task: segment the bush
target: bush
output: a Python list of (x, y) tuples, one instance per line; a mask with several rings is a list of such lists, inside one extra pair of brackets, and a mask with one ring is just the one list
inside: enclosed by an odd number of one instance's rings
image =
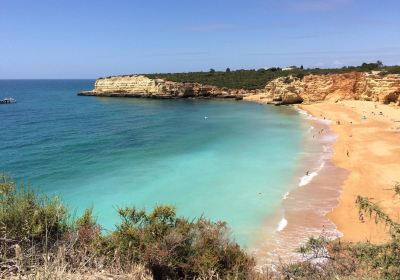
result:
[(281, 71), (281, 68), (277, 67), (272, 67), (266, 70), (260, 69), (256, 71), (254, 69), (246, 70), (242, 69), (219, 72), (212, 69), (208, 72), (171, 73), (145, 74), (144, 75), (150, 78), (159, 78), (177, 82), (197, 83), (216, 86), (223, 88), (244, 89), (252, 90), (253, 89), (261, 89), (265, 87), (267, 83), (274, 79), (293, 75), (299, 77), (301, 80), (305, 75), (314, 74), (322, 74), (347, 73), (352, 71), (365, 72), (378, 69), (390, 73), (400, 73), (400, 66), (385, 66), (379, 61), (375, 63), (365, 63), (360, 66), (352, 66), (340, 68), (322, 69), (317, 68), (309, 69), (296, 68), (288, 71)]
[[(358, 196), (356, 202), (360, 210), (364, 213), (375, 219), (376, 223), (381, 223), (388, 228), (392, 238), (390, 242), (379, 245), (368, 243), (344, 243), (339, 240), (331, 241), (322, 236), (317, 238), (311, 238), (299, 251), (305, 257), (305, 261), (282, 266), (280, 269), (280, 275), (287, 279), (391, 279), (395, 280), (400, 279), (400, 225), (385, 213), (378, 205), (368, 198)], [(396, 184), (394, 189), (397, 196), (400, 196), (400, 184)]]
[(303, 79), (305, 75), (303, 74), (305, 73), (298, 73), (294, 76), (297, 78), (301, 80)]
[(59, 238), (68, 230), (67, 220), (68, 220), (67, 210), (62, 203), (57, 197), (51, 198), (45, 195), (38, 196), (31, 190), (22, 185), (17, 188), (15, 183), (3, 175), (0, 179), (0, 224), (4, 238), (20, 243), (43, 242), (53, 241)]
[(92, 208), (86, 209), (82, 216), (68, 222), (68, 210), (58, 199), (36, 194), (31, 190), (17, 185), (3, 175), (0, 182), (0, 222), (2, 229), (2, 237), (0, 263), (0, 275), (9, 275), (13, 272), (17, 272), (21, 275), (28, 275), (46, 269), (48, 275), (59, 269), (68, 272), (84, 271), (83, 272), (110, 270), (119, 273), (128, 273), (138, 267), (142, 266), (148, 269), (155, 279), (185, 279), (218, 277), (220, 278), (245, 279), (252, 271), (255, 262), (231, 238), (226, 224), (222, 222), (213, 222), (202, 218), (191, 221), (185, 218), (177, 217), (175, 208), (171, 206), (157, 206), (150, 212), (132, 207), (120, 208), (118, 212), (121, 218), (121, 223), (117, 225), (115, 230), (107, 234), (103, 233), (94, 216)]
[(110, 240), (121, 254), (125, 262), (134, 262), (143, 263), (152, 273), (155, 279), (164, 279), (168, 277), (172, 279), (216, 276), (223, 277), (229, 276), (243, 278), (250, 272), (254, 264), (253, 260), (235, 243), (231, 240), (225, 223), (219, 222), (215, 223), (201, 218), (191, 222), (184, 218), (177, 218), (175, 208), (170, 206), (157, 206), (150, 214), (143, 210), (129, 207), (118, 210), (122, 222), (117, 228)]
[[(254, 271), (255, 261), (231, 239), (226, 222), (213, 222), (203, 218), (192, 220), (177, 216), (175, 207), (169, 206), (157, 206), (150, 212), (133, 207), (119, 208), (118, 213), (121, 219), (115, 230), (108, 233), (102, 233), (91, 208), (85, 210), (82, 216), (75, 219), (68, 219), (68, 210), (58, 199), (35, 193), (24, 186), (18, 186), (5, 176), (0, 176), (0, 222), (1, 226), (0, 259), (0, 278), (10, 279), (12, 275), (35, 277), (39, 279), (68, 279), (70, 273), (87, 275), (107, 272), (120, 275), (138, 275), (149, 278), (149, 273), (155, 279), (313, 279), (400, 279), (400, 225), (383, 211), (378, 204), (367, 198), (359, 196), (356, 202), (360, 210), (388, 228), (392, 238), (389, 243), (380, 245), (365, 243), (344, 243), (339, 240), (331, 241), (323, 236), (316, 238), (312, 238), (297, 251), (304, 256), (302, 261), (278, 266), (275, 272), (262, 275)], [(400, 184), (396, 184), (394, 189), (396, 195), (400, 197)]]

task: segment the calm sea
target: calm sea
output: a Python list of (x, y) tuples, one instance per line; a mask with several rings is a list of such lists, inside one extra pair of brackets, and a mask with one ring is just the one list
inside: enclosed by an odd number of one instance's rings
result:
[(80, 97), (75, 93), (93, 88), (94, 80), (0, 80), (0, 98), (11, 96), (17, 99), (17, 104), (0, 105), (0, 169), (14, 178), (46, 193), (61, 195), (68, 206), (80, 214), (86, 207), (93, 206), (99, 222), (107, 229), (112, 229), (118, 220), (115, 208), (132, 205), (149, 209), (158, 204), (171, 204), (176, 206), (179, 214), (195, 218), (203, 215), (213, 220), (223, 220), (228, 222), (236, 239), (246, 246), (261, 229), (266, 217), (281, 207), (282, 197), (292, 188), (297, 161), (302, 151), (302, 142), (307, 129), (304, 119), (293, 108), (266, 106), (251, 103), (223, 100), (162, 100), (114, 98)]

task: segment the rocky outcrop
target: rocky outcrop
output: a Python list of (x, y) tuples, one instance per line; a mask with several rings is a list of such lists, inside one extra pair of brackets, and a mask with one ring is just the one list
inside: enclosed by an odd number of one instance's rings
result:
[(358, 100), (378, 101), (386, 104), (393, 103), (400, 105), (400, 74), (392, 74), (384, 75), (378, 72), (371, 73), (349, 72), (351, 73), (318, 75), (308, 75), (301, 78), (292, 76), (288, 77), (282, 77), (274, 80), (267, 84), (261, 97), (272, 103), (289, 104), (304, 102), (309, 103), (321, 101)]
[(393, 103), (400, 105), (400, 74), (384, 74), (377, 72), (370, 73), (350, 72), (341, 74), (309, 75), (302, 77), (289, 76), (278, 78), (269, 82), (263, 90), (251, 90), (222, 88), (196, 83), (184, 83), (168, 81), (163, 79), (151, 79), (142, 75), (117, 76), (97, 79), (94, 90), (79, 93), (79, 95), (94, 96), (137, 97), (162, 98), (230, 98), (264, 102), (278, 105), (293, 104), (305, 102), (309, 103), (321, 101), (360, 100), (378, 101), (386, 104)]
[(226, 98), (241, 99), (246, 95), (251, 93), (251, 92), (244, 90), (221, 88), (213, 86), (204, 85), (197, 83), (183, 83), (168, 81), (161, 79), (151, 79), (141, 75), (131, 75), (127, 76), (118, 76), (96, 79), (94, 90), (81, 92), (79, 95), (88, 96), (102, 96), (125, 97), (138, 97), (161, 98), (171, 99), (172, 98)]

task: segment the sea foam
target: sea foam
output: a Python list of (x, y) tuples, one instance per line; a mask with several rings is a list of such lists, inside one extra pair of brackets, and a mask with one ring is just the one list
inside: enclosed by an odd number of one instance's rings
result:
[(325, 161), (323, 161), (320, 166), (316, 170), (312, 172), (307, 175), (304, 175), (304, 176), (300, 178), (300, 181), (298, 186), (304, 186), (308, 184), (312, 181), (312, 179), (318, 175), (318, 172), (322, 170), (322, 169), (325, 165)]
[(318, 121), (320, 122), (328, 125), (331, 124), (331, 120), (327, 119), (323, 119), (321, 118), (315, 117), (307, 112), (308, 111), (305, 111), (301, 109), (297, 109), (299, 113), (300, 114), (306, 119)]
[(283, 196), (282, 200), (283, 198), (283, 200), (287, 199), (290, 193), (288, 192), (286, 192)]
[(288, 222), (285, 218), (282, 218), (279, 223), (277, 227), (276, 231), (280, 232), (281, 231), (287, 226)]

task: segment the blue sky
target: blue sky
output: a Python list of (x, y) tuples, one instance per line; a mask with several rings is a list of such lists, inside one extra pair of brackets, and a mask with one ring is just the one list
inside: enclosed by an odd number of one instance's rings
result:
[(118, 74), (160, 72), (207, 71), (211, 68), (223, 71), (227, 66), (232, 69), (295, 65), (303, 65), (307, 67), (341, 67), (345, 65), (357, 65), (363, 62), (381, 60), (387, 65), (400, 64), (400, 1), (354, 0), (281, 0), (265, 1), (205, 0), (200, 1), (178, 0), (144, 0), (140, 1), (116, 0), (0, 0), (0, 79), (17, 78), (90, 78)]

